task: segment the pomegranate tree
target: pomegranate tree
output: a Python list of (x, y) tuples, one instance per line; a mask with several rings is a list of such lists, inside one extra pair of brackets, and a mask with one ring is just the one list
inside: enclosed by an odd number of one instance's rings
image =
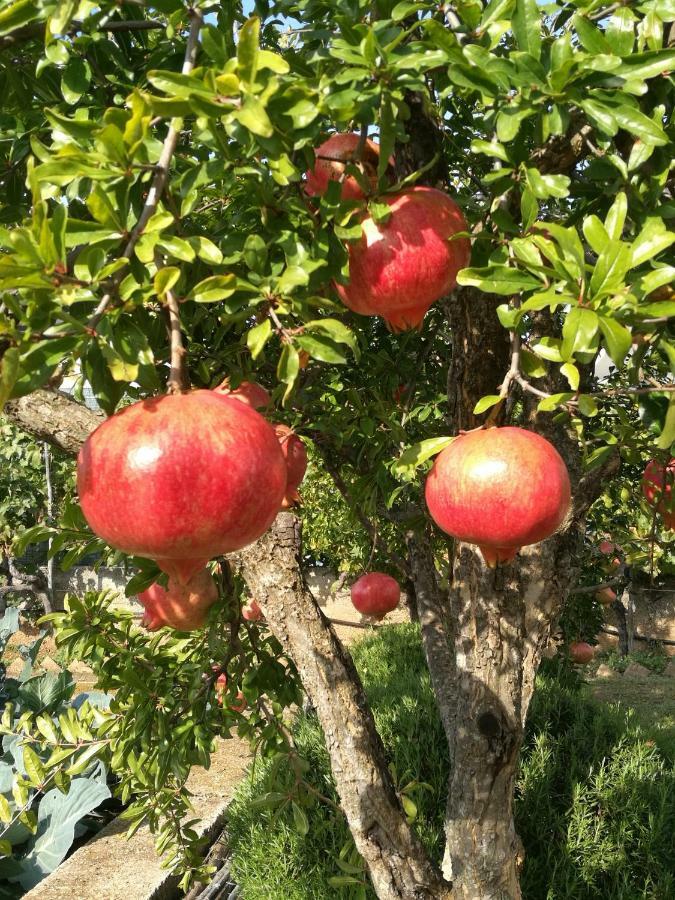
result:
[(594, 657), (595, 651), (591, 645), (583, 641), (571, 642), (569, 649), (570, 658), (574, 664), (584, 665), (590, 663)]
[(204, 568), (184, 584), (174, 578), (169, 577), (167, 589), (156, 582), (138, 596), (139, 602), (146, 608), (141, 622), (148, 630), (153, 631), (165, 626), (181, 631), (190, 631), (200, 628), (205, 624), (210, 607), (218, 600), (218, 589), (208, 569)]
[(399, 605), (401, 592), (399, 584), (394, 578), (384, 573), (374, 572), (363, 575), (351, 586), (351, 601), (358, 612), (373, 619), (380, 620)]
[(667, 529), (675, 529), (675, 494), (672, 489), (675, 481), (675, 458), (671, 458), (667, 464), (657, 460), (651, 460), (646, 467), (641, 481), (642, 491), (649, 504), (661, 514), (664, 525)]
[(253, 408), (217, 392), (203, 390), (140, 401), (111, 416), (88, 437), (78, 455), (77, 484), (82, 510), (92, 530), (107, 543), (123, 552), (155, 559), (163, 570), (184, 583), (212, 557), (239, 549), (257, 539), (271, 525), (286, 492), (286, 463), (273, 428)]
[(287, 481), (286, 492), (282, 502), (282, 509), (292, 508), (301, 498), (297, 490), (304, 477), (308, 462), (306, 449), (302, 440), (287, 425), (277, 424), (275, 429), (287, 466)]
[(256, 382), (243, 381), (235, 388), (231, 388), (229, 378), (227, 378), (214, 390), (217, 392), (235, 399), (239, 400), (252, 408), (257, 410), (266, 409), (271, 405), (271, 395), (264, 387)]
[(419, 327), (430, 306), (453, 289), (459, 270), (468, 265), (470, 257), (470, 243), (467, 237), (452, 239), (454, 235), (468, 230), (468, 226), (458, 205), (446, 194), (433, 188), (419, 186), (403, 192), (382, 197), (381, 201), (389, 206), (390, 217), (379, 224), (367, 214), (362, 223), (362, 237), (349, 246), (349, 284), (335, 286), (339, 297), (348, 308), (363, 315), (381, 316), (393, 332)]
[(492, 565), (513, 561), (520, 547), (544, 540), (556, 531), (567, 515), (571, 497), (569, 476), (564, 462), (553, 445), (540, 435), (518, 427), (479, 429), (460, 435), (437, 457), (426, 482), (425, 495), (430, 515), (443, 531), (463, 541), (478, 545), (487, 563)]
[(358, 133), (337, 133), (332, 135), (315, 150), (315, 167), (306, 173), (305, 191), (310, 196), (322, 196), (326, 191), (330, 182), (342, 179), (341, 188), (341, 199), (346, 200), (364, 199), (364, 191), (356, 178), (352, 175), (343, 177), (348, 162), (360, 163), (366, 178), (374, 189), (377, 185), (377, 171), (379, 156), (379, 144), (369, 139), (364, 142), (360, 158), (358, 152), (361, 138)]

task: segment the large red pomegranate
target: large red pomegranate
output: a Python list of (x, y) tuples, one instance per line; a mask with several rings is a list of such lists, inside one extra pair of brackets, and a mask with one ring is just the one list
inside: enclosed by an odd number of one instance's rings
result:
[(569, 476), (564, 462), (552, 444), (539, 435), (521, 428), (509, 427), (476, 430), (460, 435), (437, 458), (427, 478), (425, 493), (430, 515), (440, 528), (454, 537), (479, 546), (488, 565), (511, 561), (520, 547), (541, 541), (553, 534), (563, 521), (568, 511), (571, 496)]
[(306, 448), (302, 440), (287, 425), (279, 424), (274, 427), (286, 460), (287, 470), (287, 481), (286, 492), (282, 502), (282, 509), (288, 509), (301, 499), (297, 489), (304, 477), (308, 461)]
[(191, 578), (185, 585), (173, 578), (169, 578), (167, 589), (155, 583), (137, 597), (146, 610), (141, 623), (151, 631), (167, 626), (182, 631), (190, 631), (202, 627), (206, 620), (209, 608), (218, 600), (218, 590), (208, 569), (203, 569)]
[(581, 665), (589, 664), (594, 657), (595, 650), (591, 645), (583, 641), (570, 643), (569, 651), (570, 657), (573, 663)]
[(379, 620), (397, 607), (400, 601), (400, 586), (394, 578), (384, 573), (372, 572), (362, 576), (351, 586), (351, 601), (355, 608), (363, 615)]
[(235, 399), (239, 400), (254, 409), (265, 409), (269, 407), (271, 403), (271, 397), (268, 391), (262, 386), (256, 382), (242, 381), (237, 388), (231, 388), (229, 382), (229, 378), (226, 378), (219, 386), (214, 389), (217, 393), (221, 393)]
[(455, 285), (458, 271), (468, 265), (470, 257), (470, 243), (467, 237), (450, 240), (453, 235), (467, 230), (468, 226), (458, 205), (447, 194), (430, 187), (418, 186), (406, 191), (380, 198), (391, 208), (391, 215), (385, 223), (377, 224), (372, 217), (366, 216), (362, 223), (362, 237), (349, 246), (349, 284), (335, 286), (344, 305), (362, 315), (381, 316), (392, 331), (401, 331), (420, 326), (424, 316), (432, 304), (451, 291)]
[(274, 430), (261, 415), (243, 403), (214, 391), (202, 390), (139, 401), (110, 417), (88, 437), (78, 456), (77, 485), (83, 512), (93, 531), (112, 546), (127, 553), (152, 558), (165, 571), (185, 582), (213, 556), (235, 551), (257, 539), (272, 524), (286, 491), (286, 463)]
[(669, 529), (675, 529), (675, 492), (673, 488), (675, 481), (675, 458), (671, 458), (666, 465), (657, 460), (651, 460), (646, 467), (642, 479), (642, 490), (647, 502), (661, 514), (665, 527)]
[[(315, 150), (315, 167), (306, 173), (305, 191), (310, 196), (322, 196), (326, 192), (330, 181), (338, 181), (342, 176), (348, 162), (357, 162), (357, 152), (361, 136), (357, 133), (338, 133), (332, 135)], [(374, 189), (377, 184), (377, 171), (379, 156), (379, 145), (368, 138), (364, 145), (360, 162), (366, 177)], [(341, 184), (341, 198), (345, 200), (355, 200), (364, 198), (364, 193), (355, 176), (346, 176)]]

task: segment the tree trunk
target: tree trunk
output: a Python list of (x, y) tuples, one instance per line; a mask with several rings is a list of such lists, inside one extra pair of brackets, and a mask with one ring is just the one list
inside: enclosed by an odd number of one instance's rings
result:
[(450, 887), (431, 864), (413, 831), (407, 823), (389, 774), (383, 748), (353, 662), (305, 585), (301, 570), (301, 545), (298, 519), (291, 513), (280, 513), (272, 527), (259, 541), (237, 554), (242, 566), (242, 574), (265, 614), (270, 628), (297, 666), (305, 689), (322, 726), (340, 801), (357, 848), (366, 863), (374, 889), (381, 900), (442, 900), (451, 896)]

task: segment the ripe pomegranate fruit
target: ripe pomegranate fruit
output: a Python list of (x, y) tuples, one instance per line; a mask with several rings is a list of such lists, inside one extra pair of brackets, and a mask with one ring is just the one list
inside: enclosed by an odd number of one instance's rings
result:
[(185, 582), (212, 557), (237, 550), (257, 539), (271, 525), (286, 491), (286, 463), (273, 429), (259, 414), (241, 402), (214, 391), (200, 390), (185, 394), (169, 395), (137, 402), (109, 418), (88, 437), (78, 456), (77, 481), (82, 510), (92, 530), (108, 544), (127, 553), (155, 559), (163, 570)]
[(281, 505), (281, 509), (288, 509), (301, 499), (297, 489), (304, 477), (308, 462), (306, 449), (302, 440), (286, 425), (278, 424), (274, 427), (287, 464), (287, 481), (286, 492)]
[(646, 467), (642, 479), (642, 491), (648, 503), (660, 513), (663, 519), (664, 526), (668, 529), (675, 529), (675, 492), (673, 488), (675, 481), (675, 458), (671, 458), (666, 465), (658, 460), (651, 460)]
[(200, 628), (205, 624), (209, 608), (218, 600), (218, 590), (209, 570), (205, 568), (192, 577), (185, 585), (173, 578), (169, 578), (167, 590), (156, 582), (137, 597), (145, 609), (142, 624), (151, 632), (167, 625), (179, 631), (190, 631)]
[(400, 193), (381, 197), (392, 213), (386, 223), (378, 224), (367, 214), (362, 223), (362, 237), (349, 246), (349, 284), (335, 286), (339, 297), (348, 308), (363, 315), (381, 316), (393, 332), (420, 327), (424, 316), (432, 304), (451, 291), (455, 285), (458, 271), (468, 264), (470, 257), (470, 243), (467, 237), (450, 240), (454, 234), (467, 230), (468, 226), (458, 205), (447, 194), (430, 187), (419, 186)]
[(254, 599), (242, 608), (242, 616), (245, 620), (254, 622), (264, 620), (264, 615), (257, 601)]
[(570, 657), (573, 663), (581, 665), (584, 665), (592, 661), (595, 651), (593, 647), (586, 642), (582, 641), (570, 643), (569, 651)]
[(447, 533), (463, 541), (478, 545), (489, 566), (511, 561), (520, 547), (541, 541), (553, 534), (563, 521), (568, 511), (571, 496), (569, 477), (565, 464), (553, 445), (539, 435), (521, 428), (509, 426), (472, 431), (459, 436), (437, 458), (426, 480), (425, 496), (430, 515), (438, 526)]
[[(357, 133), (337, 133), (332, 135), (315, 150), (315, 164), (313, 169), (307, 171), (306, 175), (305, 192), (310, 196), (324, 196), (330, 181), (338, 181), (342, 176), (348, 162), (357, 162), (357, 153), (361, 136)], [(377, 171), (379, 156), (379, 145), (367, 138), (360, 161), (364, 172), (373, 189), (377, 186)], [(365, 195), (357, 179), (351, 175), (344, 178), (341, 187), (341, 199), (346, 200), (356, 200), (363, 199)]]
[(618, 549), (614, 543), (607, 540), (604, 540), (599, 543), (598, 548), (601, 553), (607, 555), (611, 554), (617, 549)]
[(378, 572), (362, 575), (351, 587), (351, 601), (357, 611), (376, 620), (380, 620), (399, 605), (400, 599), (400, 586), (394, 578), (386, 574)]
[(231, 389), (229, 383), (229, 378), (226, 378), (219, 386), (214, 389), (215, 391), (239, 400), (254, 409), (267, 409), (271, 403), (271, 396), (265, 388), (256, 382), (242, 381), (237, 388)]
[(596, 591), (595, 598), (602, 604), (606, 606), (610, 605), (615, 601), (617, 596), (614, 590), (608, 587)]

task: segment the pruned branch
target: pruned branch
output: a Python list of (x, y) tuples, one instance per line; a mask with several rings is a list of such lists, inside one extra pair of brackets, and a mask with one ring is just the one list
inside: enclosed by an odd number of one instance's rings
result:
[(103, 414), (92, 411), (61, 392), (42, 390), (37, 390), (27, 396), (8, 401), (2, 415), (23, 430), (71, 455), (76, 455), (81, 445), (87, 437), (105, 418)]

